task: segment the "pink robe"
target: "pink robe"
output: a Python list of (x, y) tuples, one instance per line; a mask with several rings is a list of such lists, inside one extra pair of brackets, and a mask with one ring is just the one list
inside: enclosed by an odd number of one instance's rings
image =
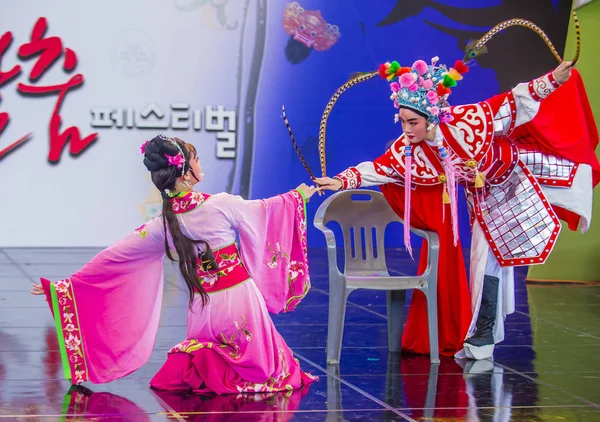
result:
[[(205, 240), (215, 252), (221, 277), (199, 271), (204, 288), (209, 291), (209, 302), (203, 309), (199, 296), (194, 299), (187, 316), (187, 337), (169, 351), (167, 361), (151, 381), (152, 387), (167, 390), (191, 390), (202, 393), (272, 392), (297, 389), (317, 379), (301, 370), (290, 349), (276, 329), (268, 313), (292, 311), (310, 289), (306, 243), (306, 214), (304, 200), (296, 190), (264, 200), (249, 200), (223, 193), (212, 196), (195, 192), (172, 200), (183, 233), (190, 238)], [(55, 318), (65, 377), (75, 385), (88, 380), (94, 383), (105, 383), (126, 376), (146, 363), (152, 351), (159, 323), (163, 286), (163, 268), (165, 241), (162, 217), (156, 217), (100, 253), (70, 278), (53, 283), (42, 278), (42, 283)], [(238, 254), (219, 255), (219, 249), (236, 250), (236, 229), (239, 234), (241, 261)]]

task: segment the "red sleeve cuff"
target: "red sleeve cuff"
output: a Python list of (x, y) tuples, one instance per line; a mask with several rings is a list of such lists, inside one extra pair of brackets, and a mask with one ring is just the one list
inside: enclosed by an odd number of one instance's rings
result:
[(334, 177), (338, 179), (342, 182), (342, 190), (353, 189), (360, 187), (361, 183), (361, 176), (359, 171), (355, 167), (351, 167)]
[(550, 72), (548, 75), (550, 82), (554, 88), (557, 88), (561, 86), (561, 84), (557, 82), (555, 78), (554, 77), (553, 72)]

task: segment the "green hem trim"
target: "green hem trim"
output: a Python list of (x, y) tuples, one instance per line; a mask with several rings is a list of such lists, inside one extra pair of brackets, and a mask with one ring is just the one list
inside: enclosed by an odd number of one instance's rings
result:
[(55, 283), (50, 283), (50, 288), (52, 304), (59, 346), (61, 357), (62, 366), (65, 379), (70, 380), (72, 379), (72, 376), (69, 362), (67, 356), (66, 349), (64, 341), (64, 333), (62, 327), (61, 315), (58, 302), (56, 290)]
[(63, 402), (61, 410), (61, 416), (60, 421), (67, 421), (68, 416), (69, 417), (68, 413), (72, 399), (72, 386), (67, 393), (65, 395), (63, 399)]
[(297, 189), (296, 190), (301, 196), (303, 200), (304, 210), (304, 214), (306, 220), (307, 218), (307, 210), (306, 203), (307, 205), (307, 200), (305, 196), (301, 190)]

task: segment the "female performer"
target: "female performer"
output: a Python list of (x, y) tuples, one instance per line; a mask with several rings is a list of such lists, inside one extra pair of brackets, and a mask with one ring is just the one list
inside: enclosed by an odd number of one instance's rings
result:
[[(302, 371), (292, 352), (274, 326), (269, 314), (292, 311), (308, 292), (310, 285), (307, 257), (305, 203), (318, 189), (301, 184), (296, 190), (264, 200), (248, 200), (224, 193), (209, 195), (191, 190), (203, 177), (195, 148), (178, 139), (159, 135), (141, 146), (144, 162), (164, 200), (162, 214), (143, 225), (100, 253), (70, 278), (54, 282), (42, 278), (42, 285), (34, 285), (32, 294), (45, 294), (55, 318), (65, 375), (74, 385), (83, 382), (104, 383), (126, 376), (146, 363), (152, 351), (159, 323), (163, 285), (163, 263), (165, 254), (177, 262), (189, 294), (186, 338), (169, 351), (167, 361), (150, 382), (153, 388), (164, 390), (184, 390), (207, 394), (289, 391), (313, 382), (316, 378)], [(236, 243), (236, 230), (241, 243)]]

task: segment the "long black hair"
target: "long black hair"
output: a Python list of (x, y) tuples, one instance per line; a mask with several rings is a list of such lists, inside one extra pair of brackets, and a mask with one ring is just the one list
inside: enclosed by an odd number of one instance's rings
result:
[[(200, 294), (203, 307), (208, 301), (208, 295), (202, 286), (198, 276), (198, 261), (202, 266), (204, 270), (212, 270), (217, 268), (212, 250), (206, 241), (191, 239), (184, 235), (180, 227), (179, 222), (172, 209), (171, 196), (166, 192), (174, 190), (177, 179), (189, 171), (196, 180), (198, 179), (190, 167), (190, 160), (196, 158), (196, 151), (193, 145), (185, 143), (177, 138), (169, 138), (162, 135), (158, 135), (152, 139), (145, 145), (144, 154), (144, 164), (151, 173), (151, 177), (154, 184), (161, 193), (163, 200), (163, 225), (165, 233), (165, 248), (167, 257), (174, 262), (178, 262), (180, 270), (189, 292), (189, 303), (191, 307), (194, 296), (194, 290)], [(170, 165), (166, 156), (176, 156), (180, 151), (184, 154), (185, 162), (182, 169), (174, 165)], [(174, 258), (170, 250), (167, 233), (167, 227), (176, 250), (178, 259)], [(204, 245), (204, 251), (199, 252), (198, 244)]]

